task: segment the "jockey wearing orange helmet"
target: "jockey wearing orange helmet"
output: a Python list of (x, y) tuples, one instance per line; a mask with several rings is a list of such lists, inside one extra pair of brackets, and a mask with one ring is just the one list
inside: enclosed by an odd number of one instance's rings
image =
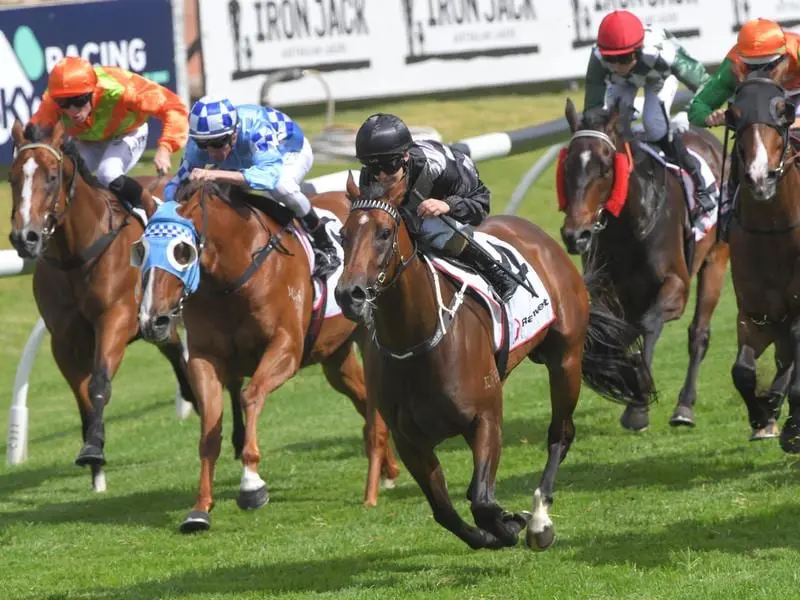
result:
[(138, 182), (126, 175), (140, 159), (146, 145), (148, 132), (147, 118), (154, 116), (164, 123), (154, 161), (158, 171), (165, 173), (171, 169), (170, 154), (183, 148), (188, 138), (188, 108), (175, 93), (137, 74), (115, 67), (95, 66), (82, 58), (66, 57), (56, 64), (49, 76), (48, 87), (31, 122), (42, 127), (52, 127), (60, 120), (64, 122), (68, 134), (76, 138), (79, 151), (90, 170), (95, 172), (100, 183), (134, 206), (141, 206), (142, 187)]
[[(758, 18), (745, 23), (738, 34), (737, 44), (731, 49), (712, 78), (699, 90), (692, 100), (688, 111), (690, 123), (709, 127), (725, 124), (725, 111), (721, 106), (732, 97), (742, 75), (750, 71), (762, 69), (770, 73), (779, 63), (785, 60), (789, 62), (789, 81), (783, 83), (784, 87), (791, 92), (800, 92), (800, 35), (783, 30), (779, 24), (770, 20)], [(794, 126), (800, 126), (796, 120)]]
[(691, 176), (695, 186), (699, 212), (693, 216), (697, 221), (715, 208), (716, 185), (714, 181), (706, 181), (700, 165), (688, 151), (680, 135), (671, 135), (668, 116), (676, 93), (678, 80), (694, 91), (708, 79), (705, 67), (687, 54), (674, 37), (665, 31), (643, 25), (639, 18), (629, 11), (617, 10), (606, 15), (600, 25), (596, 45), (593, 49), (587, 70), (584, 111), (602, 107), (610, 108), (618, 101), (631, 108), (640, 87), (644, 89), (644, 104), (642, 119), (647, 138), (661, 149), (667, 159), (676, 163)]

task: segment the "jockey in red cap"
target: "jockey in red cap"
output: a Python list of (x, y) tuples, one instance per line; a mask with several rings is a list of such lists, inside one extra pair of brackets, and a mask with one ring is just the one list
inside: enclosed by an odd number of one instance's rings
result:
[(593, 49), (587, 71), (584, 111), (599, 107), (611, 108), (617, 101), (631, 107), (640, 87), (644, 89), (643, 123), (647, 139), (657, 145), (669, 160), (674, 162), (691, 175), (697, 191), (698, 208), (703, 212), (693, 215), (696, 221), (715, 208), (716, 184), (712, 181), (704, 181), (699, 163), (687, 150), (680, 135), (671, 135), (669, 128), (669, 117), (671, 105), (677, 90), (677, 79), (695, 92), (709, 77), (703, 65), (689, 56), (673, 36), (662, 30), (644, 26), (638, 17), (631, 12), (619, 10), (606, 15), (600, 25), (596, 45)]

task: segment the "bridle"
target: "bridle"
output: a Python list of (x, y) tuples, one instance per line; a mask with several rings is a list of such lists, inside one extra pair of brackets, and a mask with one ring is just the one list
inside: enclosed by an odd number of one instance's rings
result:
[(41, 233), (43, 246), (45, 245), (57, 227), (63, 219), (67, 211), (74, 196), (77, 177), (77, 168), (73, 161), (73, 172), (69, 188), (65, 197), (65, 204), (63, 210), (58, 211), (58, 207), (61, 196), (63, 180), (64, 164), (64, 153), (53, 146), (42, 142), (33, 142), (21, 146), (17, 148), (17, 158), (25, 150), (43, 149), (50, 153), (57, 161), (58, 165), (58, 173), (57, 184), (44, 217), (44, 225)]
[[(413, 245), (412, 251), (408, 258), (404, 258), (400, 252), (398, 242), (401, 220), (400, 212), (394, 204), (380, 199), (359, 199), (352, 203), (350, 212), (380, 210), (392, 217), (395, 225), (393, 229), (391, 251), (387, 253), (374, 283), (366, 288), (368, 302), (373, 301), (384, 291), (392, 286), (418, 253), (418, 247), (416, 241), (412, 241)], [(395, 257), (399, 257), (399, 264), (389, 281), (386, 280), (389, 267), (395, 262)]]

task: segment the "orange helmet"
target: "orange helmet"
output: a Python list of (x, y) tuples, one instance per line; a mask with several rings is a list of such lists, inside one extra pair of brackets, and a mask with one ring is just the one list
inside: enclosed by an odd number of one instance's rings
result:
[(82, 58), (74, 57), (66, 57), (55, 65), (49, 76), (48, 85), (49, 95), (54, 98), (61, 98), (78, 96), (93, 92), (97, 85), (98, 79), (92, 64)]
[(743, 25), (738, 35), (737, 48), (737, 54), (744, 63), (755, 65), (770, 63), (784, 55), (786, 51), (786, 38), (784, 32), (779, 24), (771, 20), (758, 18), (751, 20)]

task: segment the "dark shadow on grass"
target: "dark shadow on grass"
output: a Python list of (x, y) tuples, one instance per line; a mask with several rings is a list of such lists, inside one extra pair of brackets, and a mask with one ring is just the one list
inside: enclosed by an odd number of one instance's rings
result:
[(180, 490), (155, 490), (120, 496), (97, 494), (85, 499), (66, 502), (41, 504), (35, 508), (16, 511), (8, 511), (0, 514), (0, 531), (11, 524), (22, 523), (48, 524), (59, 523), (75, 523), (129, 525), (174, 529), (180, 524), (172, 512), (184, 507), (188, 510), (193, 500), (193, 493)]
[(638, 533), (630, 532), (599, 537), (572, 538), (562, 542), (563, 546), (575, 549), (575, 560), (593, 565), (628, 565), (635, 564), (639, 567), (656, 568), (671, 564), (677, 566), (697, 558), (691, 553), (722, 552), (740, 556), (754, 551), (785, 548), (795, 550), (800, 549), (800, 541), (795, 528), (787, 525), (796, 522), (798, 510), (796, 503), (787, 504), (770, 511), (751, 512), (711, 523), (697, 519), (689, 519), (668, 525), (663, 531)]
[[(435, 564), (439, 555), (408, 551), (404, 553), (386, 552), (345, 556), (324, 560), (288, 562), (284, 563), (217, 568), (212, 570), (190, 571), (169, 578), (143, 582), (127, 587), (85, 590), (94, 600), (109, 600), (113, 598), (149, 598), (222, 595), (228, 597), (256, 593), (265, 599), (287, 595), (337, 592), (348, 588), (375, 591), (396, 586)], [(511, 573), (511, 567), (470, 567), (456, 564), (438, 567), (451, 589), (461, 589), (479, 584), (488, 577), (508, 577)]]

